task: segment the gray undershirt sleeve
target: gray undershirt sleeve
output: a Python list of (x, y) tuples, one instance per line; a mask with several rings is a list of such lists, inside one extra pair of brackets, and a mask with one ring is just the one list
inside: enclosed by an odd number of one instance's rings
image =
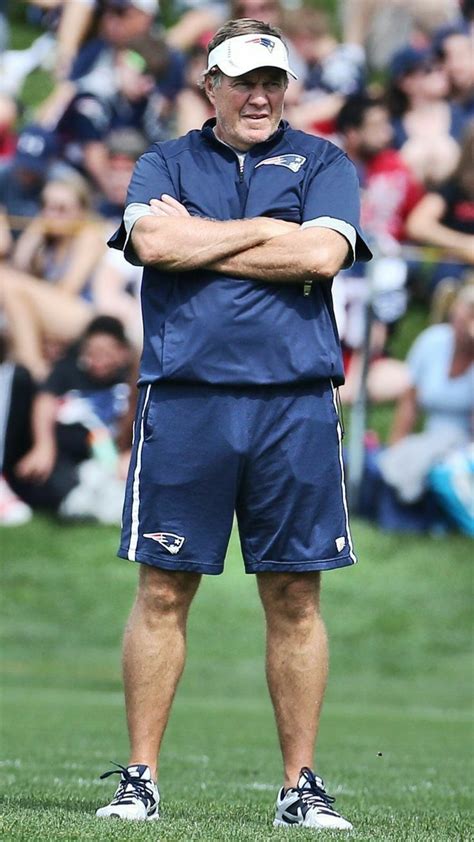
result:
[(139, 219), (144, 216), (153, 215), (152, 211), (149, 205), (144, 203), (130, 203), (125, 209), (123, 217), (123, 221), (127, 236), (124, 245), (124, 250), (128, 243), (133, 227), (138, 220)]
[(342, 268), (349, 268), (354, 263), (357, 234), (355, 229), (351, 224), (339, 219), (327, 216), (323, 216), (307, 221), (302, 224), (301, 228), (318, 227), (329, 228), (343, 235), (348, 242), (350, 247), (350, 251), (346, 260)]

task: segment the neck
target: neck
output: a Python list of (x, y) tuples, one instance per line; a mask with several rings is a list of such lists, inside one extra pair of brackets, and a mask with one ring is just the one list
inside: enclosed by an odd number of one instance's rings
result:
[(240, 153), (245, 153), (250, 149), (253, 144), (245, 145), (247, 146), (237, 145), (236, 143), (232, 143), (227, 139), (221, 136), (221, 128), (217, 125), (213, 128), (214, 134), (219, 141), (225, 145), (236, 151)]

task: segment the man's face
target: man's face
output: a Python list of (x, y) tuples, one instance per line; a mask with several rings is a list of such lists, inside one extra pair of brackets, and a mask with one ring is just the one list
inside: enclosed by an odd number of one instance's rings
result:
[(101, 21), (101, 33), (106, 41), (118, 47), (123, 47), (132, 40), (145, 34), (149, 31), (153, 22), (153, 17), (132, 6), (126, 6), (116, 5), (112, 2), (106, 6)]
[(42, 194), (42, 203), (41, 218), (43, 230), (47, 235), (60, 238), (72, 234), (83, 217), (84, 211), (73, 188), (64, 183), (52, 181), (46, 184)]
[(210, 78), (206, 78), (206, 92), (216, 111), (216, 134), (222, 141), (239, 150), (246, 151), (254, 145), (268, 139), (275, 131), (282, 117), (284, 96), (287, 84), (286, 72), (273, 68), (261, 68), (237, 77), (222, 76), (221, 82), (214, 89)]
[(387, 110), (381, 106), (374, 106), (366, 111), (364, 119), (360, 128), (352, 130), (353, 135), (357, 152), (362, 159), (369, 160), (389, 145), (393, 134)]
[(127, 192), (135, 164), (135, 160), (127, 155), (121, 155), (117, 153), (109, 154), (107, 177), (107, 186), (106, 195), (109, 200), (117, 205), (125, 205)]
[(81, 364), (90, 376), (99, 381), (106, 381), (110, 380), (129, 362), (130, 354), (127, 348), (114, 337), (108, 334), (104, 334), (96, 333), (84, 340), (81, 350), (80, 356)]
[(123, 96), (131, 102), (138, 102), (148, 96), (154, 88), (154, 81), (152, 76), (144, 72), (144, 70), (134, 64), (134, 55), (137, 59), (141, 58), (132, 51), (128, 50), (123, 50), (117, 54), (115, 63), (116, 75), (119, 89)]
[(469, 36), (461, 34), (457, 34), (446, 38), (443, 44), (444, 62), (444, 66), (455, 93), (463, 95), (470, 92), (474, 84), (474, 65), (472, 59), (472, 41)]

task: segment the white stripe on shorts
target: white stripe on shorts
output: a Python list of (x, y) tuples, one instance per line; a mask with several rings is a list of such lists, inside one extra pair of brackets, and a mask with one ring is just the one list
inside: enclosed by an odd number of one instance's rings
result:
[[(149, 383), (146, 393), (142, 410), (140, 422), (139, 439), (137, 446), (137, 455), (133, 481), (132, 494), (131, 527), (130, 541), (128, 549), (128, 557), (130, 561), (136, 561), (136, 551), (138, 540), (139, 519), (140, 497), (140, 482), (141, 462), (144, 439), (144, 422), (145, 414), (149, 399), (151, 387)], [(134, 433), (137, 433), (136, 428)]]
[[(338, 436), (338, 449), (341, 474), (341, 487), (343, 506), (345, 514), (346, 528), (347, 538), (349, 546), (349, 554), (354, 564), (357, 563), (357, 558), (354, 552), (349, 523), (349, 518), (346, 493), (343, 458), (342, 445), (342, 433), (340, 420), (338, 420), (337, 428)], [(336, 412), (339, 419), (339, 414), (336, 397), (336, 390), (332, 383), (331, 384), (333, 401)]]

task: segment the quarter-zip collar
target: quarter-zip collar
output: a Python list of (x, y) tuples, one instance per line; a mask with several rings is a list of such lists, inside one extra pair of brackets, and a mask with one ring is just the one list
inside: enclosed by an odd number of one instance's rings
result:
[(241, 154), (234, 148), (217, 137), (215, 133), (216, 119), (212, 118), (204, 123), (202, 130), (202, 136), (211, 144), (222, 152), (225, 150), (227, 155), (236, 161), (238, 170), (238, 176), (236, 184), (237, 191), (240, 203), (240, 213), (244, 216), (248, 196), (249, 188), (248, 178), (245, 178), (245, 171), (249, 167), (245, 165), (249, 158), (255, 160), (266, 154), (276, 146), (283, 136), (288, 126), (287, 121), (281, 121), (276, 131), (265, 141), (255, 144), (247, 150)]

